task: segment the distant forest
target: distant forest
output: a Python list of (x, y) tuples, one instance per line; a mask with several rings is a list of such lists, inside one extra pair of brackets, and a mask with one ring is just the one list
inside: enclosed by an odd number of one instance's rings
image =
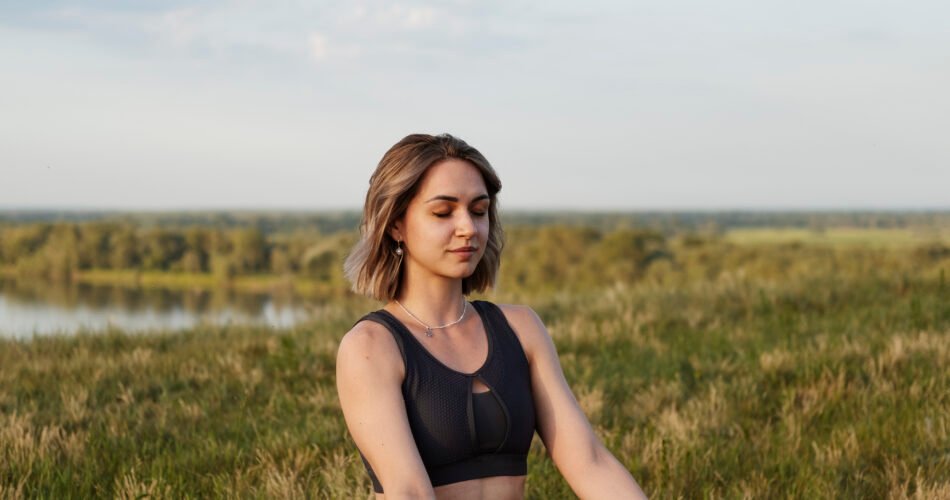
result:
[[(142, 228), (128, 222), (88, 221), (84, 222), (34, 222), (0, 226), (0, 270), (3, 274), (59, 282), (73, 281), (79, 273), (90, 271), (141, 271), (213, 275), (220, 284), (239, 276), (267, 275), (296, 276), (342, 290), (348, 288), (342, 273), (342, 261), (356, 241), (357, 232), (351, 229), (323, 235), (313, 228), (266, 235), (255, 227), (224, 228), (201, 226), (175, 228), (155, 226)], [(557, 282), (551, 277), (566, 273), (571, 263), (586, 262), (598, 272), (588, 274), (583, 281), (599, 282), (610, 277), (639, 275), (653, 260), (670, 257), (665, 238), (657, 230), (620, 228), (605, 232), (586, 227), (562, 225), (508, 227), (507, 240), (519, 242), (506, 253), (505, 262), (515, 263), (514, 279), (521, 285)]]
[[(359, 214), (353, 212), (315, 214), (234, 212), (121, 214), (106, 212), (68, 213), (8, 212), (0, 216), (0, 276), (69, 283), (91, 273), (115, 277), (119, 274), (149, 272), (191, 277), (206, 276), (223, 285), (238, 277), (277, 276), (319, 283), (327, 290), (347, 290), (341, 264), (356, 240)], [(680, 270), (689, 255), (710, 258), (705, 248), (718, 255), (738, 254), (721, 237), (727, 230), (749, 228), (805, 228), (817, 232), (839, 227), (875, 229), (915, 228), (950, 229), (950, 212), (873, 212), (553, 213), (504, 212), (502, 216), (507, 235), (502, 285), (511, 290), (531, 290), (594, 287), (617, 280), (628, 282), (639, 279), (656, 263), (665, 262)], [(920, 259), (941, 259), (950, 254), (950, 249), (940, 242), (919, 247)]]
[[(551, 211), (537, 212), (502, 209), (501, 216), (505, 226), (537, 226), (554, 224), (608, 230), (619, 228), (634, 228), (649, 229), (669, 234), (684, 231), (706, 231), (768, 227), (821, 229), (831, 227), (877, 228), (936, 227), (950, 227), (950, 210), (922, 211), (648, 211), (613, 212)], [(224, 230), (250, 228), (256, 229), (265, 235), (303, 231), (315, 231), (324, 234), (355, 230), (359, 223), (360, 213), (356, 211), (330, 211), (314, 212), (292, 211), (240, 211), (129, 212), (102, 211), (0, 210), (0, 227), (34, 223), (69, 223), (100, 222), (126, 224), (141, 228), (185, 229), (191, 227), (211, 227)]]

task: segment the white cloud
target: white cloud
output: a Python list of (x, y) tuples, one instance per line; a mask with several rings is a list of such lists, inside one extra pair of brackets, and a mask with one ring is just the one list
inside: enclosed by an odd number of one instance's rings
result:
[(408, 8), (405, 14), (404, 26), (414, 29), (426, 27), (432, 24), (436, 17), (436, 13), (434, 9), (427, 7), (420, 8)]
[(410, 30), (420, 30), (434, 26), (437, 19), (446, 17), (444, 12), (439, 12), (435, 8), (426, 6), (407, 6), (400, 3), (377, 8), (369, 12), (361, 7), (359, 16), (352, 16), (349, 18), (359, 21), (370, 18), (377, 28), (387, 31), (395, 29)]
[(340, 17), (340, 21), (358, 21), (363, 20), (367, 17), (368, 12), (367, 8), (363, 5), (356, 5), (351, 9), (343, 13)]
[(144, 22), (145, 30), (150, 32), (169, 42), (172, 46), (183, 48), (194, 44), (199, 35), (198, 28), (195, 24), (198, 14), (195, 8), (183, 8), (165, 12)]
[(319, 62), (325, 60), (328, 54), (328, 47), (327, 38), (323, 35), (319, 33), (311, 33), (308, 40), (310, 54), (313, 60)]
[(373, 61), (390, 60), (394, 57), (440, 57), (451, 54), (474, 58), (492, 57), (503, 49), (506, 54), (525, 46), (526, 40), (537, 38), (536, 30), (530, 28), (539, 19), (524, 16), (524, 12), (492, 2), (469, 4), (459, 0), (445, 4), (415, 1), (389, 2), (378, 0), (359, 0), (351, 3), (324, 5), (305, 3), (275, 3), (264, 6), (255, 2), (211, 2), (189, 5), (113, 8), (101, 5), (53, 8), (40, 15), (52, 23), (41, 30), (77, 32), (106, 47), (121, 47), (128, 55), (144, 49), (149, 56), (182, 55), (196, 59), (249, 62), (253, 60), (271, 61), (276, 57), (295, 67), (302, 61), (326, 63), (365, 57)]
[(296, 57), (313, 56), (314, 50), (302, 50), (299, 40), (307, 35), (313, 19), (320, 19), (321, 12), (303, 8), (282, 8), (260, 9), (248, 4), (225, 3), (160, 9), (111, 9), (91, 7), (67, 7), (47, 10), (40, 16), (54, 23), (45, 29), (85, 33), (92, 39), (108, 45), (119, 45), (130, 51), (141, 47), (197, 54), (203, 57), (210, 55), (237, 57), (263, 54)]

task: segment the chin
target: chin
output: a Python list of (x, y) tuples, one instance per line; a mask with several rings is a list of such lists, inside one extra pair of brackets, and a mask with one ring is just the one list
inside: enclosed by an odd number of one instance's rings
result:
[(450, 277), (458, 279), (465, 279), (470, 277), (474, 274), (474, 270), (470, 270), (472, 271), (468, 271), (461, 273), (454, 273), (450, 275)]
[(446, 275), (453, 278), (462, 279), (468, 278), (474, 274), (476, 267), (475, 265), (470, 268), (466, 268), (461, 270), (449, 271)]

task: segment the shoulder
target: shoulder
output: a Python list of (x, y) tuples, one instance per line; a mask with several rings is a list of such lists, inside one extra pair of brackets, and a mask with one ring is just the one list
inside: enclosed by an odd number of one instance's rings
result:
[(500, 309), (509, 323), (513, 328), (517, 326), (524, 326), (530, 328), (539, 325), (543, 325), (540, 319), (534, 310), (530, 307), (525, 305), (505, 304), (497, 304), (496, 306)]
[(538, 314), (530, 307), (525, 305), (503, 304), (496, 305), (502, 312), (521, 343), (529, 360), (533, 358), (535, 353), (546, 350), (547, 346), (551, 344), (551, 337)]
[(374, 321), (364, 320), (354, 325), (343, 337), (340, 342), (337, 354), (337, 375), (356, 375), (360, 374), (389, 375), (401, 378), (404, 373), (404, 366), (402, 354), (392, 334), (387, 327)]

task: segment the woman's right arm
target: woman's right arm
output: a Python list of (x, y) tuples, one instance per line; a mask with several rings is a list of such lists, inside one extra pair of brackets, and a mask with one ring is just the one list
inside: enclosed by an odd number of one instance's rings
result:
[(435, 498), (434, 492), (411, 433), (401, 390), (405, 369), (399, 349), (389, 331), (383, 326), (370, 321), (362, 321), (343, 337), (338, 350), (336, 371), (338, 395), (347, 426), (356, 444), (372, 467), (383, 488), (386, 500), (406, 498)]

